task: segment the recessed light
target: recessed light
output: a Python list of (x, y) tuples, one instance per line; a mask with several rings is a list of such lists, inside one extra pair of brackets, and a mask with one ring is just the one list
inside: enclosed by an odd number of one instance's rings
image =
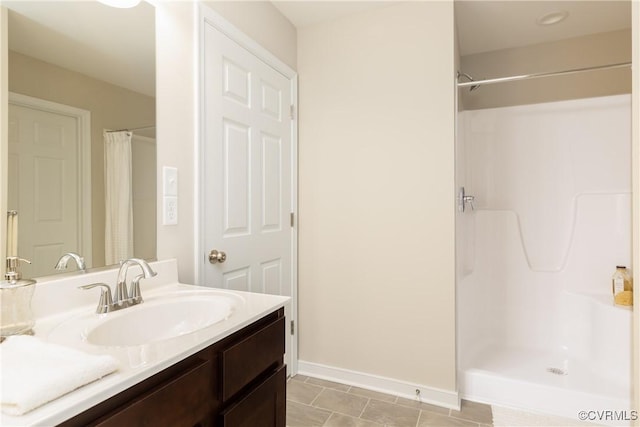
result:
[(140, 3), (141, 0), (97, 0), (101, 3), (105, 4), (105, 5), (117, 8), (132, 8), (136, 6)]
[(563, 10), (561, 11), (554, 11), (543, 15), (539, 17), (536, 21), (538, 25), (545, 26), (553, 25), (558, 23), (564, 20), (569, 16), (569, 12)]

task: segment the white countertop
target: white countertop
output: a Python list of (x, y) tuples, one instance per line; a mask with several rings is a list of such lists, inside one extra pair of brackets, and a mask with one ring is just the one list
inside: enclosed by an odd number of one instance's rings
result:
[[(32, 305), (36, 320), (34, 331), (36, 337), (94, 354), (109, 354), (117, 358), (121, 364), (119, 370), (99, 380), (82, 387), (21, 416), (0, 415), (0, 426), (54, 426), (90, 408), (243, 328), (270, 313), (286, 305), (290, 301), (288, 297), (233, 291), (188, 285), (178, 283), (176, 260), (149, 263), (159, 273), (156, 277), (141, 281), (142, 294), (144, 298), (150, 300), (161, 295), (184, 291), (214, 293), (229, 296), (240, 302), (235, 307), (231, 316), (220, 322), (194, 332), (169, 339), (137, 346), (123, 347), (106, 347), (92, 345), (81, 339), (60, 338), (60, 329), (73, 324), (74, 318), (95, 312), (99, 292), (81, 291), (76, 287), (90, 283), (103, 282), (113, 286), (116, 280), (117, 269), (110, 269), (84, 274), (70, 274), (40, 279), (37, 283)], [(128, 275), (133, 278), (134, 271)], [(131, 267), (135, 272), (138, 267)]]

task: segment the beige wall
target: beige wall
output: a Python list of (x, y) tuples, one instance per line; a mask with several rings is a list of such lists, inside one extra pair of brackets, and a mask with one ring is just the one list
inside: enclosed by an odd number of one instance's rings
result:
[(296, 29), (287, 18), (283, 16), (271, 2), (265, 1), (239, 1), (205, 1), (204, 3), (226, 19), (293, 69), (296, 69), (297, 61), (297, 34)]
[(133, 165), (132, 178), (133, 229), (134, 243), (134, 256), (138, 258), (151, 259), (156, 259), (156, 247), (157, 213), (156, 192), (157, 188), (156, 177), (156, 147), (155, 138), (142, 137), (134, 134), (132, 140), (132, 161)]
[(197, 233), (195, 226), (195, 204), (197, 200), (196, 178), (197, 170), (196, 150), (197, 144), (197, 122), (196, 50), (196, 40), (197, 4), (189, 2), (159, 2), (156, 7), (156, 58), (157, 68), (156, 75), (157, 117), (157, 180), (161, 183), (162, 166), (178, 167), (178, 225), (162, 226), (162, 185), (158, 186), (157, 208), (158, 216), (157, 249), (159, 259), (176, 258), (178, 262), (179, 280), (185, 283), (195, 283), (195, 275), (197, 263), (195, 252)]
[(433, 387), (449, 391), (455, 391), (454, 162), (454, 41), (453, 2), (406, 2), (298, 30), (299, 115), (299, 288), (300, 360)]
[[(186, 283), (198, 283), (198, 269), (204, 258), (195, 254), (199, 236), (197, 218), (199, 193), (198, 186), (198, 98), (197, 40), (198, 4), (193, 2), (158, 2), (156, 9), (157, 74), (158, 128), (157, 140), (158, 156), (158, 179), (162, 166), (173, 166), (178, 168), (178, 198), (179, 202), (178, 225), (164, 226), (158, 218), (158, 259), (178, 258), (179, 279)], [(296, 56), (296, 32), (288, 21), (271, 4), (262, 2), (213, 2), (213, 9), (247, 34), (281, 60), (295, 68)], [(158, 193), (158, 212), (162, 212), (161, 207), (162, 195)]]
[(9, 90), (18, 93), (91, 111), (91, 148), (92, 236), (93, 266), (104, 266), (104, 240), (105, 218), (104, 190), (103, 129), (117, 129), (153, 125), (155, 121), (155, 99), (36, 59), (11, 51), (9, 51)]
[[(633, 259), (633, 278), (636, 285), (640, 284), (640, 220), (640, 166), (640, 2), (634, 1), (632, 7), (632, 22), (634, 23), (632, 31), (632, 59), (633, 63), (632, 86), (632, 115), (633, 119), (632, 126), (632, 161), (633, 215)], [(633, 385), (634, 389), (632, 405), (635, 410), (640, 411), (640, 292), (636, 291), (634, 298), (634, 309), (633, 332), (634, 354), (633, 362), (634, 378)], [(640, 420), (635, 420), (634, 425), (640, 425)]]
[[(491, 52), (462, 56), (460, 70), (470, 75), (477, 80), (489, 78), (555, 71), (626, 62), (631, 62), (631, 30), (621, 30), (612, 32), (596, 34), (549, 43), (543, 43), (525, 47), (499, 50)], [(619, 94), (631, 92), (631, 72), (630, 68), (601, 71), (483, 86), (472, 92), (467, 89), (461, 89), (462, 99), (465, 109), (475, 109), (524, 104)]]
[[(0, 5), (0, 212), (7, 212), (7, 199), (8, 189), (7, 185), (8, 171), (8, 165), (7, 161), (8, 155), (8, 113), (8, 108), (4, 108), (8, 103), (8, 16), (7, 9)], [(4, 260), (6, 256), (6, 216), (0, 214), (0, 260)], [(0, 262), (0, 274), (3, 279), (6, 268), (5, 262)]]

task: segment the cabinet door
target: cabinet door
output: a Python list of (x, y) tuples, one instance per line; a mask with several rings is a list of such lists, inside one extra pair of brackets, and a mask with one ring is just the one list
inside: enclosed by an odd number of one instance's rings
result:
[(210, 360), (204, 360), (200, 359), (196, 365), (165, 383), (137, 397), (134, 401), (103, 417), (91, 425), (97, 427), (153, 426), (191, 427), (206, 419), (211, 413), (213, 400), (211, 379), (212, 375), (212, 364)]
[(224, 427), (285, 427), (286, 419), (286, 370), (284, 365), (275, 372), (243, 398), (220, 414), (220, 424)]
[(220, 356), (222, 373), (222, 399), (225, 403), (232, 398), (257, 377), (271, 368), (282, 364), (283, 354), (285, 350), (285, 329), (284, 318), (281, 317), (221, 352)]

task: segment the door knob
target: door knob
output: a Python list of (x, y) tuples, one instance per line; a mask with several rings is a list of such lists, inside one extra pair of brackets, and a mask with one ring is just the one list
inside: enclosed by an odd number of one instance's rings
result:
[(209, 258), (209, 262), (213, 264), (225, 262), (226, 258), (226, 253), (222, 251), (219, 251), (214, 249), (210, 251)]

